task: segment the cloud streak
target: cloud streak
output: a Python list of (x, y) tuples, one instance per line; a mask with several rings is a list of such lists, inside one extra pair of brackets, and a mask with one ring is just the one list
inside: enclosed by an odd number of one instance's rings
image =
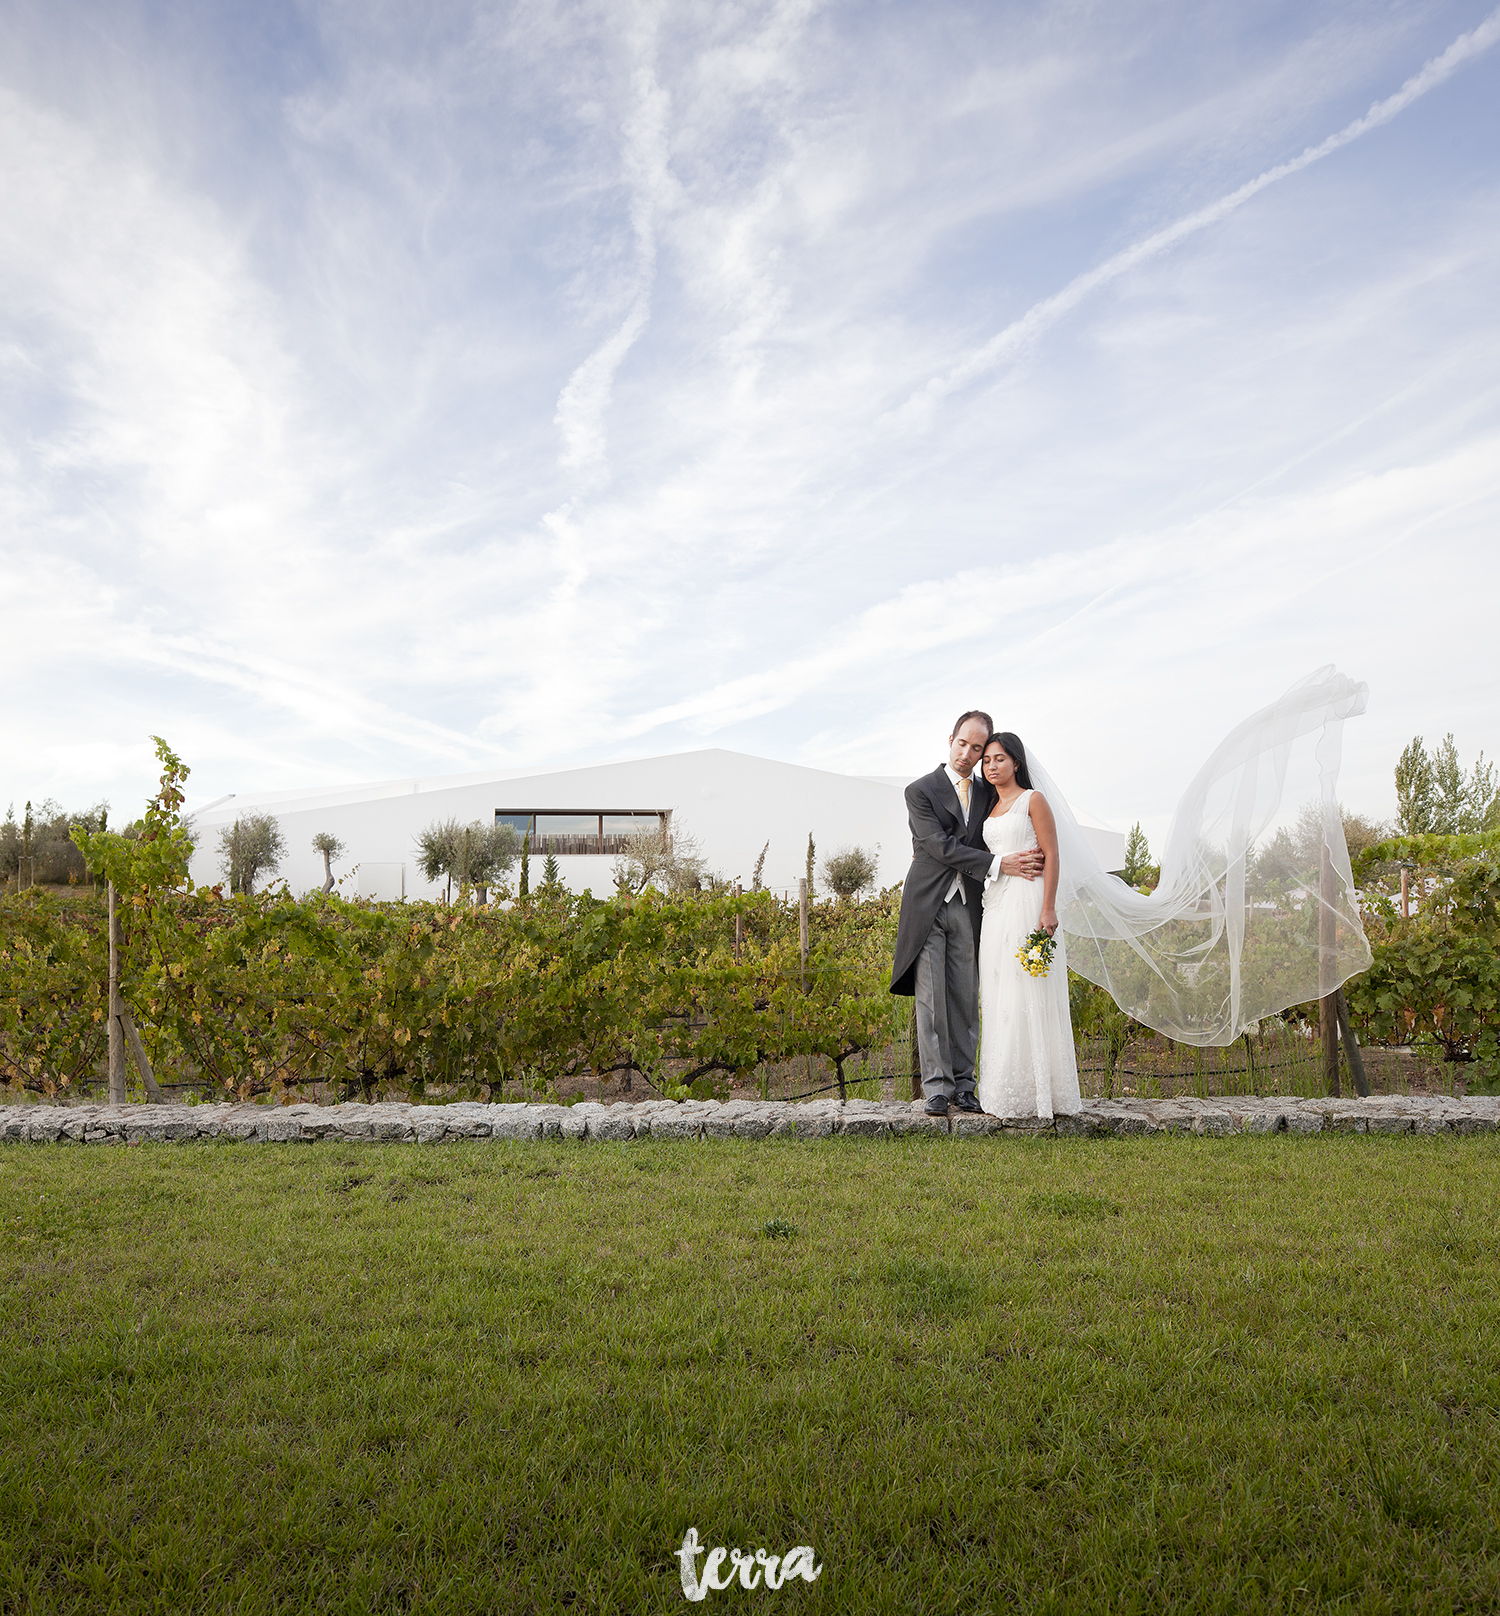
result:
[[(191, 40), (158, 38), (156, 15), (66, 29), (40, 0), (19, 0), (0, 24), (0, 597), (6, 614), (0, 798), (138, 801), (149, 790), (152, 732), (188, 755), (201, 795), (551, 761), (570, 747), (595, 760), (713, 744), (881, 775), (930, 765), (931, 733), (967, 705), (991, 706), (1080, 776), (1080, 799), (1133, 820), (1130, 737), (1166, 705), (1173, 733), (1200, 734), (1225, 707), (1262, 704), (1283, 669), (1336, 661), (1371, 679), (1371, 792), (1389, 792), (1387, 754), (1420, 729), (1488, 747), (1484, 610), (1500, 581), (1484, 467), (1497, 456), (1500, 239), (1494, 28), (1463, 0), (1400, 0), (1376, 16), (1327, 0), (1273, 20), (1168, 1), (1144, 32), (1139, 14), (935, 1), (858, 9), (766, 0), (710, 8), (687, 1), (356, 8), (315, 0), (271, 43), (245, 8), (208, 12)], [(1130, 299), (1079, 297), (1066, 335), (999, 387), (956, 387), (934, 432), (892, 432), (885, 413), (927, 377), (946, 378), (1022, 286), (1074, 287), (1080, 257), (1173, 194), (1246, 200), (1241, 175), (1285, 176), (1289, 128), (1338, 128), (1346, 145), (1374, 118), (1389, 128), (1378, 170), (1326, 163), (1247, 233), (1201, 227), (1133, 262)], [(1414, 553), (1459, 587), (1427, 595), (1411, 582)]]
[(1121, 250), (1093, 269), (1077, 276), (1058, 292), (1038, 302), (965, 359), (911, 394), (896, 414), (905, 423), (925, 421), (936, 404), (1014, 357), (1093, 293), (1193, 235), (1218, 223), (1268, 188), (1308, 168), (1390, 121), (1500, 40), (1500, 11), (1499, 7), (1476, 27), (1457, 38), (1391, 95), (1373, 104), (1366, 113), (1290, 160), (1272, 166), (1228, 194)]
[(638, 18), (629, 33), (629, 46), (635, 61), (630, 83), (632, 104), (623, 128), (622, 177), (628, 192), (635, 259), (635, 284), (629, 309), (619, 327), (575, 369), (561, 392), (554, 421), (562, 440), (560, 464), (571, 472), (605, 474), (607, 446), (606, 418), (617, 370), (648, 324), (657, 257), (657, 218), (672, 205), (676, 189), (668, 163), (669, 98), (655, 76), (655, 52), (658, 17), (652, 12)]

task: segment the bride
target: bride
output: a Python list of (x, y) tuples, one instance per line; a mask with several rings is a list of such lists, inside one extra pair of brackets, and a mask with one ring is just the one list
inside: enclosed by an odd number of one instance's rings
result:
[[(982, 1030), (977, 1093), (983, 1110), (993, 1115), (1012, 1117), (1077, 1113), (1082, 1106), (1069, 1008), (1067, 959), (1057, 911), (1060, 868), (1056, 819), (1045, 797), (1032, 787), (1024, 746), (1012, 732), (998, 732), (990, 737), (982, 758), (983, 775), (998, 797), (983, 829), (985, 843), (991, 854), (1007, 854), (1039, 846), (1045, 855), (1045, 874), (1039, 879), (1000, 875), (985, 891), (979, 953)], [(1045, 977), (1027, 974), (1017, 955), (1027, 937), (1039, 927), (1055, 939), (1056, 951)]]
[[(1371, 963), (1343, 830), (1338, 788), (1343, 723), (1366, 710), (1368, 687), (1325, 665), (1230, 730), (1190, 782), (1171, 819), (1155, 891), (1142, 892), (1106, 870), (1055, 781), (1010, 731), (993, 734), (982, 757), (983, 776), (999, 798), (982, 831), (993, 854), (1039, 845), (1046, 855), (1043, 880), (1001, 876), (985, 892), (979, 950), (982, 1031), (977, 1098), (990, 1114), (1046, 1117), (1081, 1109), (1068, 997), (1068, 969), (1103, 988), (1131, 1019), (1185, 1045), (1224, 1047), (1287, 1007), (1325, 998)], [(1266, 873), (1265, 856), (1300, 799), (1298, 869), (1291, 882)], [(1045, 978), (1028, 976), (1016, 956), (1025, 938), (1039, 926), (1052, 935), (1057, 949)]]

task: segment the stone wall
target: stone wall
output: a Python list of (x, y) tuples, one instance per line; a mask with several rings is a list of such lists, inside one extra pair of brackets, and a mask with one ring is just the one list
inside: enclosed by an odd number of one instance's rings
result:
[(1048, 1121), (957, 1115), (942, 1119), (925, 1116), (921, 1103), (823, 1100), (801, 1103), (738, 1100), (555, 1105), (457, 1103), (434, 1105), (400, 1103), (278, 1106), (249, 1104), (131, 1106), (19, 1104), (0, 1108), (0, 1142), (111, 1145), (141, 1142), (352, 1142), (433, 1144), (456, 1139), (534, 1140), (552, 1138), (625, 1142), (636, 1139), (888, 1137), (915, 1134), (958, 1136), (1005, 1133), (1104, 1137), (1184, 1133), (1203, 1135), (1345, 1132), (1391, 1134), (1487, 1133), (1500, 1129), (1500, 1098), (1455, 1099), (1441, 1096), (1379, 1096), (1363, 1100), (1227, 1097), (1208, 1099), (1085, 1101), (1080, 1114)]

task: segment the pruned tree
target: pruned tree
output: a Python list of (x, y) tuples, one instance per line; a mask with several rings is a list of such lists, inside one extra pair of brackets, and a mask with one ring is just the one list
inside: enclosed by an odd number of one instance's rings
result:
[(219, 839), (220, 867), (232, 891), (251, 893), (258, 878), (277, 874), (288, 850), (277, 819), (273, 815), (257, 813), (242, 816), (221, 829)]
[(763, 870), (769, 847), (769, 839), (762, 849), (753, 867), (752, 880), (752, 891), (760, 891), (763, 883)]
[(325, 895), (331, 892), (335, 883), (335, 879), (332, 870), (332, 860), (346, 852), (346, 844), (331, 832), (318, 832), (312, 839), (312, 848), (322, 854), (325, 865), (325, 880), (322, 890)]
[(675, 829), (669, 819), (661, 823), (657, 829), (638, 833), (627, 838), (622, 855), (615, 862), (612, 871), (618, 892), (639, 893), (651, 885), (668, 892), (699, 891), (709, 879), (706, 864), (696, 839), (686, 832)]
[(838, 849), (824, 859), (822, 869), (824, 884), (832, 890), (840, 901), (849, 901), (861, 891), (873, 886), (878, 866), (877, 854), (858, 846), (846, 846)]
[(479, 903), (487, 901), (487, 888), (511, 868), (517, 854), (515, 829), (507, 824), (485, 825), (481, 820), (465, 824), (454, 818), (429, 824), (417, 837), (418, 867), (427, 881), (446, 880), (445, 901), (451, 901), (455, 883), (461, 894), (472, 887)]
[(1346, 810), (1341, 807), (1340, 812), (1346, 846), (1352, 860), (1365, 850), (1388, 838), (1392, 829), (1388, 823), (1376, 821), (1368, 816)]
[(815, 843), (811, 831), (809, 834), (806, 858), (806, 877), (807, 893), (809, 900), (813, 897), (815, 889), (814, 875), (815, 859)]
[(445, 901), (451, 898), (452, 876), (457, 854), (455, 844), (460, 822), (454, 819), (429, 823), (416, 837), (417, 866), (424, 879), (430, 883), (446, 881)]
[[(1322, 804), (1312, 800), (1301, 807), (1290, 841), (1299, 876), (1309, 880), (1320, 868), (1324, 829)], [(1340, 803), (1338, 810), (1346, 845), (1351, 857), (1355, 857), (1365, 848), (1381, 841), (1389, 834), (1389, 827), (1365, 816), (1346, 810)]]
[(476, 888), (476, 901), (481, 904), (488, 902), (488, 888), (498, 884), (516, 862), (521, 847), (514, 828), (506, 823), (494, 823), (484, 828), (482, 839), (476, 839), (469, 849), (468, 878)]

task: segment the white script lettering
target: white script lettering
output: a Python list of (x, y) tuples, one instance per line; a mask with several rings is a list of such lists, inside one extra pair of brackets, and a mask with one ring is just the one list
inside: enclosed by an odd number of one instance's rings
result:
[[(691, 1602), (702, 1602), (709, 1590), (722, 1590), (733, 1586), (737, 1576), (741, 1588), (752, 1590), (759, 1586), (763, 1574), (765, 1588), (776, 1590), (795, 1577), (814, 1584), (824, 1568), (816, 1559), (814, 1549), (809, 1545), (797, 1545), (778, 1556), (759, 1548), (752, 1554), (747, 1551), (717, 1547), (708, 1550), (700, 1541), (695, 1527), (689, 1526), (677, 1552), (684, 1595)], [(701, 1576), (697, 1569), (697, 1558), (707, 1553)]]
[(699, 1544), (696, 1528), (689, 1526), (678, 1552), (683, 1592), (690, 1602), (701, 1602), (706, 1596), (707, 1588), (698, 1581), (696, 1570), (696, 1557), (703, 1551)]

